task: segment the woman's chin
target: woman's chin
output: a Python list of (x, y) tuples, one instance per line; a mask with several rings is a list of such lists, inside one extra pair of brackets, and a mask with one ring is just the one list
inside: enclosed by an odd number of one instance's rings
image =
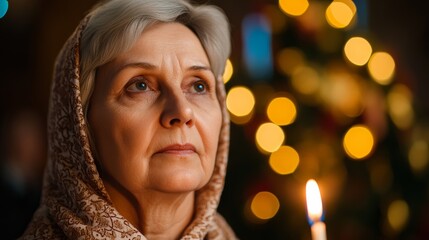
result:
[(155, 189), (155, 190), (167, 193), (181, 193), (192, 192), (198, 190), (204, 186), (208, 181), (202, 173), (198, 171), (194, 171), (187, 169), (180, 169), (172, 171), (163, 171), (156, 174), (156, 176), (152, 175), (150, 179), (151, 184), (151, 188)]

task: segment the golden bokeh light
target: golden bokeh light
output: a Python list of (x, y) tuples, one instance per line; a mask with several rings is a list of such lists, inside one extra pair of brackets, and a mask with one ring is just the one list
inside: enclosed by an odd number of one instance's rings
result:
[(391, 83), (395, 70), (395, 62), (391, 55), (385, 52), (377, 52), (373, 54), (369, 60), (368, 65), (368, 70), (372, 78), (378, 83), (382, 85), (387, 85)]
[(366, 126), (362, 125), (355, 125), (348, 130), (344, 137), (343, 142), (343, 146), (348, 156), (354, 159), (362, 159), (368, 156), (372, 151), (374, 147), (374, 138), (372, 133)]
[(346, 43), (344, 48), (344, 52), (347, 59), (352, 63), (358, 66), (362, 66), (366, 64), (368, 61), (372, 53), (372, 48), (370, 44), (365, 38), (359, 37), (351, 37)]
[(287, 76), (291, 76), (294, 72), (297, 69), (305, 64), (305, 59), (304, 55), (300, 49), (296, 48), (285, 48), (281, 50), (280, 50), (276, 58), (277, 67), (278, 67), (280, 72)]
[(273, 194), (269, 192), (265, 191), (264, 191), (257, 193), (252, 200), (251, 205), (251, 210), (254, 215), (258, 218), (263, 220), (267, 220), (273, 218), (277, 213), (279, 209), (280, 205), (278, 198)]
[(336, 69), (331, 69), (326, 76), (327, 78), (326, 84), (323, 85), (321, 93), (322, 98), (333, 108), (330, 109), (337, 111), (336, 114), (340, 113), (339, 117), (343, 115), (352, 118), (359, 116), (363, 111), (364, 106), (363, 101), (364, 92), (361, 82), (357, 76), (353, 75), (346, 71), (340, 68)]
[(306, 0), (279, 0), (279, 6), (282, 11), (291, 16), (299, 16), (305, 13), (309, 6), (309, 2)]
[(263, 8), (263, 12), (265, 16), (266, 16), (270, 23), (272, 33), (276, 34), (277, 33), (281, 33), (286, 28), (287, 24), (287, 18), (284, 14), (276, 5), (268, 4)]
[(283, 126), (288, 125), (294, 122), (297, 114), (297, 110), (295, 105), (293, 101), (286, 97), (277, 97), (272, 100), (269, 104), (267, 108), (267, 115), (270, 120), (274, 123), (280, 126)]
[(243, 117), (249, 115), (252, 111), (254, 107), (255, 103), (255, 99), (253, 94), (247, 87), (241, 86), (236, 86), (232, 88), (231, 88), (227, 95), (226, 100), (227, 110), (228, 108), (229, 112), (235, 116), (239, 117)]
[(318, 1), (312, 1), (305, 13), (300, 16), (296, 19), (296, 21), (299, 25), (302, 31), (305, 32), (319, 33), (323, 31), (324, 31), (325, 27), (326, 24), (322, 20), (324, 16), (324, 9), (325, 7), (323, 3)]
[(400, 129), (407, 129), (411, 127), (414, 121), (414, 113), (412, 105), (412, 94), (410, 90), (406, 86), (402, 84), (397, 84), (391, 88), (387, 96), (387, 100), (388, 110), (390, 116), (395, 125)]
[(230, 114), (230, 118), (231, 122), (232, 122), (238, 125), (242, 125), (246, 124), (250, 121), (252, 120), (254, 111), (253, 110), (250, 114), (243, 116), (236, 116), (232, 114)]
[(347, 5), (354, 15), (355, 14), (356, 14), (357, 9), (356, 6), (352, 0), (333, 0), (336, 2), (341, 2)]
[(231, 78), (233, 74), (233, 66), (231, 60), (230, 62), (230, 58), (229, 60), (228, 58), (225, 66), (225, 70), (223, 75), (223, 79), (224, 83), (227, 83)]
[(398, 232), (402, 230), (404, 228), (408, 221), (409, 217), (409, 207), (407, 203), (403, 200), (394, 200), (389, 206), (387, 212), (387, 218), (388, 222), (392, 229)]
[(271, 153), (277, 151), (283, 143), (285, 139), (285, 134), (281, 128), (277, 125), (273, 123), (265, 123), (261, 125), (260, 125), (256, 132), (256, 142), (258, 147), (265, 153)]
[(429, 153), (428, 142), (427, 142), (423, 140), (418, 140), (414, 142), (413, 143), (408, 153), (408, 159), (412, 170), (416, 173), (422, 173), (427, 168), (429, 159)]
[(312, 95), (316, 94), (320, 87), (321, 83), (321, 81), (319, 75), (315, 69), (307, 66), (302, 66), (304, 67), (300, 67), (294, 71), (291, 79), (291, 83), (294, 89), (301, 94), (306, 95)]
[(335, 28), (343, 28), (348, 27), (356, 13), (356, 7), (352, 1), (348, 0), (334, 0), (328, 7), (326, 10), (325, 15), (328, 24)]
[(271, 154), (269, 160), (269, 164), (274, 171), (279, 174), (282, 175), (290, 174), (294, 172), (298, 166), (300, 161), (298, 152), (293, 148), (289, 146), (281, 146), (279, 149)]

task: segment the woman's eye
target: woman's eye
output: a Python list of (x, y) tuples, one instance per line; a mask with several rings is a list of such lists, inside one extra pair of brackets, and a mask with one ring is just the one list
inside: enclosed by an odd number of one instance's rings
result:
[(127, 88), (128, 91), (133, 92), (146, 91), (148, 90), (148, 86), (146, 82), (138, 81), (133, 83), (129, 86)]
[(207, 88), (206, 84), (205, 84), (201, 82), (198, 82), (194, 83), (193, 87), (195, 91), (195, 92), (200, 93), (204, 93), (207, 89)]
[(139, 83), (135, 83), (136, 88), (140, 90), (147, 90), (147, 84), (144, 82), (137, 82)]

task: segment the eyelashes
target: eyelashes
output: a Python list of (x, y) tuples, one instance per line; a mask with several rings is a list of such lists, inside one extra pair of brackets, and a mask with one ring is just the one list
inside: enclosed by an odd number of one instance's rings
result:
[(128, 85), (126, 88), (127, 91), (130, 92), (135, 92), (133, 93), (139, 92), (143, 92), (148, 91), (148, 84), (146, 82), (142, 81), (134, 81), (133, 83)]
[[(146, 79), (145, 77), (139, 76), (140, 77), (132, 78), (129, 82), (125, 87), (125, 90), (130, 93), (142, 93), (150, 91), (156, 91), (158, 90), (158, 86), (151, 86), (151, 82)], [(200, 78), (194, 78), (186, 87), (183, 91), (189, 93), (202, 94), (208, 93), (211, 91), (212, 87), (208, 81)]]

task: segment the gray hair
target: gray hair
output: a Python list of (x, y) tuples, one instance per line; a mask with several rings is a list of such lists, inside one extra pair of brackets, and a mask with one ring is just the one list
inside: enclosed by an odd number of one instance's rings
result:
[(94, 86), (95, 76), (97, 68), (110, 61), (122, 53), (130, 49), (140, 36), (146, 27), (158, 22), (177, 22), (186, 26), (196, 34), (205, 50), (210, 62), (215, 77), (220, 77), (223, 73), (225, 67), (226, 61), (229, 56), (231, 48), (229, 26), (227, 19), (223, 11), (216, 7), (211, 5), (193, 5), (186, 0), (110, 0), (102, 3), (91, 12), (91, 17), (87, 25), (82, 34), (80, 48), (81, 98), (84, 111), (86, 114), (88, 108), (89, 102)]

